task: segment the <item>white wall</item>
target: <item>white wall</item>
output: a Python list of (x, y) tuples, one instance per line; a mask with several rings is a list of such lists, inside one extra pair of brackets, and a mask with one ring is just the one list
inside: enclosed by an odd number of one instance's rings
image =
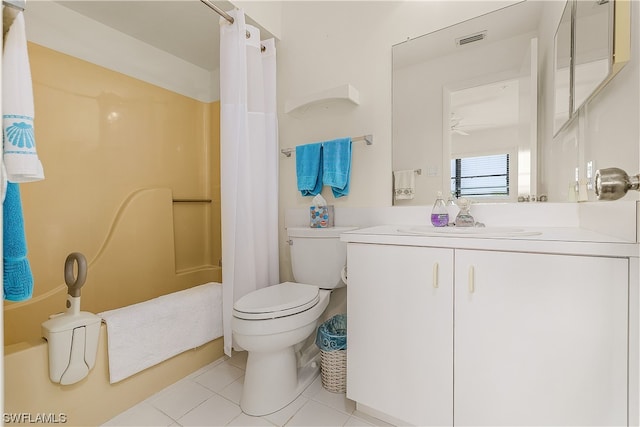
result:
[[(234, 0), (230, 0), (231, 3), (238, 8), (242, 9), (251, 20), (258, 22), (260, 26), (268, 31), (271, 35), (277, 39), (282, 39), (282, 3), (279, 1), (268, 1)], [(266, 37), (261, 36), (263, 40)]]
[[(551, 1), (546, 4), (543, 13), (543, 28), (540, 46), (541, 50), (541, 80), (540, 95), (542, 100), (539, 112), (540, 121), (539, 133), (544, 143), (540, 152), (540, 173), (541, 185), (540, 194), (547, 194), (551, 201), (568, 201), (570, 189), (575, 181), (575, 169), (578, 168), (580, 179), (586, 179), (586, 163), (593, 159), (595, 168), (619, 167), (631, 174), (638, 174), (640, 154), (640, 47), (638, 43), (640, 20), (640, 1), (631, 1), (632, 52), (630, 61), (585, 107), (568, 128), (564, 130), (554, 137), (552, 128), (553, 112), (553, 35), (561, 14), (565, 2)], [(638, 192), (625, 195), (625, 200), (638, 200)], [(589, 200), (597, 200), (592, 190), (589, 194)]]
[[(383, 206), (391, 204), (391, 51), (393, 45), (403, 41), (504, 6), (514, 2), (428, 2), (366, 1), (340, 2), (315, 1), (311, 2), (283, 2), (282, 39), (278, 45), (278, 81), (280, 144), (282, 148), (339, 137), (374, 134), (374, 146), (354, 143), (350, 195), (335, 201), (329, 189), (325, 187), (323, 194), (330, 204), (354, 206)], [(360, 92), (360, 105), (336, 104), (312, 107), (302, 115), (284, 114), (284, 103), (288, 100), (341, 85), (347, 83), (351, 84)], [(310, 205), (310, 199), (301, 197), (296, 187), (295, 172), (295, 157), (280, 159), (280, 201), (282, 209)]]
[[(383, 206), (391, 204), (391, 108), (391, 46), (408, 38), (429, 32), (505, 5), (481, 1), (459, 2), (377, 2), (373, 1), (349, 2), (283, 2), (282, 39), (278, 46), (280, 145), (286, 147), (347, 135), (356, 136), (371, 132), (374, 136), (374, 145), (369, 147), (359, 144), (354, 145), (351, 195), (334, 201), (329, 189), (322, 192), (330, 203), (340, 206)], [(562, 0), (544, 1), (540, 46), (542, 65), (539, 133), (541, 141), (542, 186), (537, 193), (548, 194), (551, 201), (567, 201), (566, 191), (578, 165), (584, 177), (586, 160), (595, 160), (595, 167), (620, 166), (635, 174), (639, 161), (639, 78), (638, 61), (640, 56), (638, 44), (633, 42), (632, 60), (588, 105), (581, 121), (576, 120), (573, 126), (554, 139), (551, 131), (552, 97), (553, 38), (564, 4)], [(286, 100), (339, 85), (348, 82), (360, 91), (360, 106), (334, 104), (311, 109), (301, 116), (285, 114), (283, 106)], [(295, 159), (281, 157), (280, 197), (282, 209), (309, 205), (309, 200), (300, 196), (295, 187)], [(640, 3), (635, 0), (632, 4), (633, 40), (638, 40), (639, 13)]]
[[(594, 159), (596, 168), (619, 167), (633, 175), (639, 173), (640, 143), (640, 47), (638, 42), (640, 38), (640, 2), (632, 0), (631, 5), (632, 22), (631, 51), (631, 60), (595, 98), (587, 104), (578, 124), (578, 139), (580, 146), (578, 162), (582, 177), (585, 177), (586, 162)], [(640, 199), (638, 192), (633, 192), (624, 198), (636, 200)], [(592, 193), (590, 197), (595, 198)]]
[[(327, 188), (322, 193), (331, 205), (348, 207), (390, 206), (391, 199), (391, 46), (400, 42), (493, 10), (507, 5), (481, 1), (372, 2), (323, 2), (283, 2), (282, 39), (278, 46), (278, 79), (280, 146), (287, 147), (342, 136), (374, 135), (374, 146), (355, 145), (353, 152), (351, 195), (335, 200)], [(550, 201), (566, 201), (568, 187), (578, 166), (584, 176), (586, 160), (595, 159), (595, 167), (620, 166), (635, 175), (640, 164), (639, 139), (640, 96), (638, 63), (640, 56), (639, 43), (633, 43), (632, 61), (590, 102), (582, 120), (554, 139), (552, 134), (553, 94), (552, 60), (553, 38), (564, 4), (563, 0), (544, 1), (540, 40), (541, 74), (539, 136), (540, 140), (538, 176), (542, 179), (538, 194), (547, 194)], [(360, 106), (333, 104), (308, 110), (303, 116), (286, 115), (283, 107), (286, 100), (340, 85), (348, 82), (360, 91)], [(294, 156), (280, 158), (280, 211), (309, 205), (311, 200), (300, 196), (296, 189)], [(640, 2), (632, 1), (633, 40), (639, 40)], [(288, 251), (281, 247), (281, 270), (285, 276), (288, 269)], [(626, 198), (638, 198), (637, 194), (629, 194)]]
[[(392, 145), (391, 70), (392, 46), (406, 40), (505, 6), (515, 2), (455, 1), (402, 2), (398, 1), (325, 1), (283, 2), (282, 39), (278, 45), (278, 105), (280, 144), (282, 148), (339, 137), (373, 134), (374, 143), (371, 147), (358, 142), (353, 145), (351, 188), (349, 196), (334, 200), (329, 188), (325, 188), (322, 194), (329, 203), (341, 207), (371, 207), (390, 206), (392, 201), (391, 164)], [(346, 83), (352, 84), (360, 93), (360, 105), (333, 103), (329, 105), (312, 107), (303, 114), (284, 114), (284, 105), (287, 100), (335, 87)], [(283, 216), (286, 209), (309, 206), (311, 199), (300, 196), (296, 186), (295, 155), (290, 158), (280, 157), (280, 183), (281, 241), (285, 241)], [(281, 279), (290, 279), (289, 254), (286, 245), (281, 245)]]

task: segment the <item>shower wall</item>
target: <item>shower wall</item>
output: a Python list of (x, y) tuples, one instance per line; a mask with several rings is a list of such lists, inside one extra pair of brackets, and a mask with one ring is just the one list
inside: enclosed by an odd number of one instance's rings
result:
[[(219, 102), (204, 103), (30, 42), (29, 51), (34, 91), (36, 144), (45, 172), (46, 180), (20, 185), (29, 257), (34, 277), (34, 294), (31, 300), (20, 303), (4, 303), (4, 345), (40, 339), (40, 324), (53, 313), (64, 311), (66, 288), (63, 281), (63, 267), (66, 256), (72, 252), (82, 252), (89, 262), (88, 278), (82, 293), (82, 310), (98, 312), (138, 302), (210, 281), (220, 281), (221, 239), (220, 234), (219, 133)], [(174, 274), (161, 281), (146, 279), (136, 272), (154, 269), (159, 261), (145, 255), (152, 252), (154, 241), (140, 242), (134, 227), (127, 236), (135, 250), (127, 254), (124, 265), (112, 265), (109, 273), (91, 268), (93, 260), (99, 257), (120, 214), (134, 193), (146, 188), (168, 188), (174, 200), (172, 207), (173, 226)], [(154, 222), (154, 213), (149, 212), (147, 221)], [(112, 277), (123, 283), (113, 286)]]

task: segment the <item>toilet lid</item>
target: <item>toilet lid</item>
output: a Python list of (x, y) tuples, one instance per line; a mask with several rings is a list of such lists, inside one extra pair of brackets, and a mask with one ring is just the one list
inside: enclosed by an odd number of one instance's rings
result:
[(264, 319), (281, 317), (298, 313), (314, 306), (319, 301), (319, 290), (318, 286), (289, 282), (266, 287), (252, 292), (240, 298), (234, 305), (234, 316), (245, 319)]

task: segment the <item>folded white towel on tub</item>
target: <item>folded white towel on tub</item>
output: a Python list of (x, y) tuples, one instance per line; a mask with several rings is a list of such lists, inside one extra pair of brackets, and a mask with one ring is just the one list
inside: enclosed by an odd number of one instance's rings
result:
[(222, 336), (222, 284), (212, 282), (136, 304), (100, 313), (107, 326), (110, 383), (115, 383), (187, 350), (195, 348)]

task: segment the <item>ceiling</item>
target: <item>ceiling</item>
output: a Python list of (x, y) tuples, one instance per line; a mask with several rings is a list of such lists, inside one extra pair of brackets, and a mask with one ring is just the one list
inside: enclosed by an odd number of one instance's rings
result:
[[(219, 15), (199, 0), (125, 1), (101, 0), (81, 1), (55, 1), (55, 2), (76, 12), (146, 43), (204, 69), (211, 71), (219, 69)], [(225, 11), (233, 10), (234, 6), (227, 1), (210, 1)], [(254, 24), (248, 17), (246, 22)]]
[(509, 79), (455, 91), (450, 94), (452, 116), (451, 118), (452, 130), (471, 132), (478, 130), (498, 128), (517, 125), (520, 121), (519, 103), (520, 103), (519, 83), (517, 79)]
[(537, 32), (542, 9), (542, 3), (534, 1), (524, 1), (456, 24), (406, 41), (393, 46), (393, 65), (395, 69), (409, 66), (436, 58), (441, 58), (447, 55), (462, 52), (469, 49), (474, 49), (477, 44), (473, 43), (463, 46), (458, 46), (455, 40), (479, 33), (486, 32), (486, 39), (480, 44), (489, 43), (499, 40), (503, 40), (530, 32)]

